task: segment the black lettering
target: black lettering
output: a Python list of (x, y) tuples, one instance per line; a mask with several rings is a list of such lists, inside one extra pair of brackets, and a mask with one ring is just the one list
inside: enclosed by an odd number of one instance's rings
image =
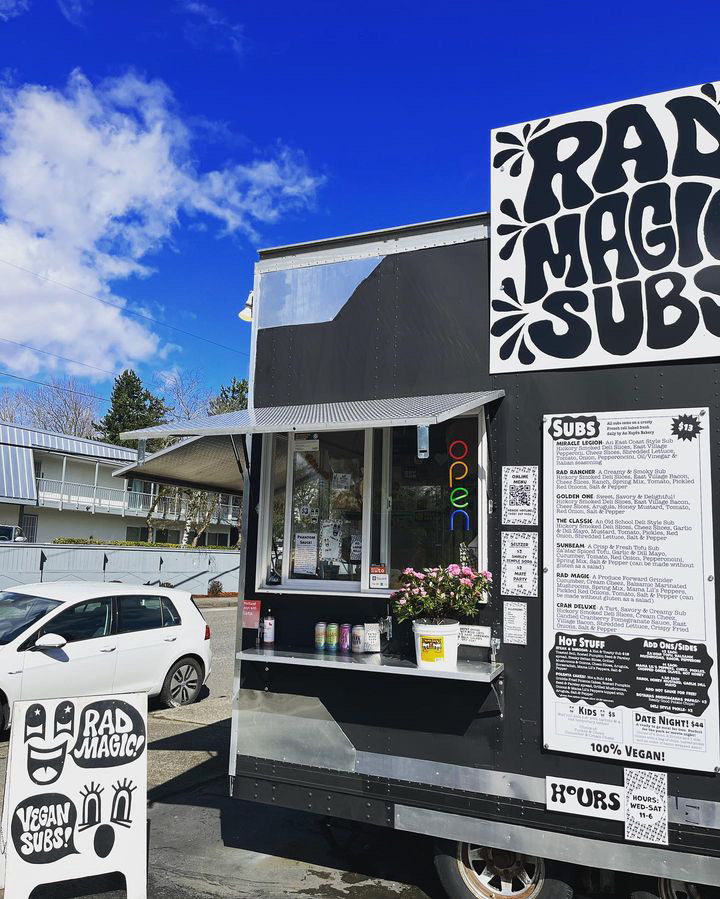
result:
[[(629, 231), (636, 257), (643, 267), (652, 271), (659, 271), (669, 266), (675, 256), (676, 248), (675, 232), (670, 224), (672, 220), (670, 187), (666, 182), (643, 186), (635, 193), (630, 204), (629, 221)], [(646, 208), (652, 210), (651, 224), (659, 227), (649, 229), (643, 238), (643, 221)], [(658, 252), (650, 252), (650, 248), (660, 248)]]
[[(523, 243), (526, 269), (525, 294), (525, 303), (530, 303), (540, 300), (546, 295), (548, 288), (544, 267), (546, 263), (556, 278), (564, 278), (567, 287), (579, 287), (588, 281), (580, 249), (580, 215), (576, 213), (559, 217), (554, 223), (552, 237), (548, 225), (544, 223), (538, 224), (528, 229), (525, 234)], [(559, 250), (553, 249), (556, 243)]]
[(549, 295), (543, 302), (542, 309), (561, 321), (565, 326), (563, 333), (556, 333), (551, 320), (534, 322), (528, 326), (528, 333), (533, 342), (541, 351), (556, 358), (574, 359), (582, 355), (590, 345), (592, 334), (589, 324), (580, 316), (573, 314), (587, 311), (588, 299), (584, 293), (577, 291), (558, 291)]
[(617, 356), (627, 355), (637, 348), (642, 337), (644, 325), (643, 303), (641, 283), (637, 280), (618, 283), (617, 289), (624, 317), (617, 321), (613, 315), (613, 289), (609, 286), (595, 288), (593, 292), (599, 342), (606, 351)]
[(675, 199), (676, 210), (675, 214), (678, 243), (678, 264), (683, 267), (695, 266), (703, 260), (704, 255), (698, 241), (699, 221), (704, 207), (711, 190), (710, 186), (701, 182), (682, 182), (677, 189)]
[[(652, 349), (665, 349), (679, 346), (686, 342), (695, 331), (699, 322), (699, 313), (697, 307), (681, 293), (687, 281), (682, 274), (675, 272), (667, 272), (652, 276), (646, 281), (647, 329), (647, 346)], [(678, 314), (672, 322), (666, 321), (666, 312), (670, 309), (677, 310)], [(659, 287), (669, 282), (669, 290), (661, 294)]]
[[(706, 295), (701, 297), (699, 303), (704, 323), (708, 331), (715, 336), (720, 337), (720, 305), (711, 297)], [(713, 294), (720, 299), (720, 265), (711, 265), (697, 272), (694, 278), (695, 283), (703, 292)]]
[(714, 258), (720, 259), (720, 191), (717, 191), (710, 200), (704, 222), (703, 231), (708, 250)]
[[(624, 166), (627, 161), (635, 160), (635, 181), (642, 183), (662, 180), (667, 173), (668, 167), (667, 153), (661, 133), (644, 105), (630, 104), (614, 110), (608, 115), (606, 135), (602, 153), (593, 178), (593, 187), (602, 194), (617, 190), (625, 185), (628, 179)], [(632, 146), (628, 146), (631, 138), (638, 138)]]
[[(553, 180), (560, 174), (562, 204), (567, 209), (577, 209), (589, 203), (593, 196), (592, 190), (578, 174), (578, 168), (596, 152), (602, 141), (602, 128), (599, 123), (587, 121), (564, 124), (534, 138), (527, 147), (533, 160), (533, 168), (524, 203), (524, 220), (529, 223), (536, 222), (556, 214), (562, 208), (553, 188)], [(574, 149), (566, 155), (559, 146), (565, 141), (576, 142)]]
[[(684, 96), (670, 99), (666, 105), (676, 120), (678, 136), (678, 144), (672, 168), (673, 175), (681, 177), (696, 175), (716, 178), (720, 177), (720, 113), (715, 105), (700, 97)], [(702, 132), (706, 132), (705, 141), (709, 135), (718, 145), (710, 152), (701, 151), (698, 145)]]
[[(623, 279), (635, 277), (639, 270), (627, 240), (625, 225), (628, 197), (622, 192), (597, 199), (587, 210), (585, 225), (586, 246), (593, 279), (596, 284), (602, 284), (611, 280), (613, 276), (609, 269), (605, 258), (607, 253), (612, 250), (617, 251), (616, 278)], [(608, 221), (612, 223), (613, 233), (606, 237), (602, 234)]]

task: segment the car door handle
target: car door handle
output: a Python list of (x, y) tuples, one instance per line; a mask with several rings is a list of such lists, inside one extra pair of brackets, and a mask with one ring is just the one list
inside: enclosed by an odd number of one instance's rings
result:
[(173, 637), (164, 638), (164, 641), (167, 642), (172, 642), (176, 641), (177, 638), (173, 636)]
[(115, 646), (105, 646), (107, 647), (102, 647), (100, 648), (100, 652), (102, 652), (107, 653), (114, 652), (116, 648)]

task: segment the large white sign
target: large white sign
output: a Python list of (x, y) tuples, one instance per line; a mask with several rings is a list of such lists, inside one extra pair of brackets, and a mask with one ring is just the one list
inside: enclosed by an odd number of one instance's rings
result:
[(493, 373), (710, 357), (720, 354), (720, 103), (720, 87), (707, 84), (494, 130), (492, 137), (491, 346), (490, 369)]
[(720, 764), (712, 513), (710, 473), (710, 422), (706, 408), (550, 415), (544, 417), (544, 742), (553, 750), (690, 770), (713, 771)]
[(147, 694), (135, 693), (109, 697), (87, 697), (14, 703), (3, 813), (3, 829), (6, 856), (5, 899), (26, 899), (37, 885), (120, 871), (125, 875), (128, 899), (146, 899)]

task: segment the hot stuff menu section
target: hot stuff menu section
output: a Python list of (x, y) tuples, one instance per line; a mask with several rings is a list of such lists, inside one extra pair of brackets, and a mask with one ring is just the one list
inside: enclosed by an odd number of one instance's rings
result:
[(702, 771), (712, 771), (720, 764), (709, 425), (708, 409), (690, 409), (549, 415), (544, 417), (544, 743), (553, 750)]

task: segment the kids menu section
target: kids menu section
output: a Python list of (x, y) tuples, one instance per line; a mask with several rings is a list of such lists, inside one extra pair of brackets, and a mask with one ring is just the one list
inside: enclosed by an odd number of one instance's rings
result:
[(709, 417), (707, 408), (546, 415), (543, 424), (544, 466), (544, 742), (551, 750), (687, 770), (714, 771), (720, 765)]

